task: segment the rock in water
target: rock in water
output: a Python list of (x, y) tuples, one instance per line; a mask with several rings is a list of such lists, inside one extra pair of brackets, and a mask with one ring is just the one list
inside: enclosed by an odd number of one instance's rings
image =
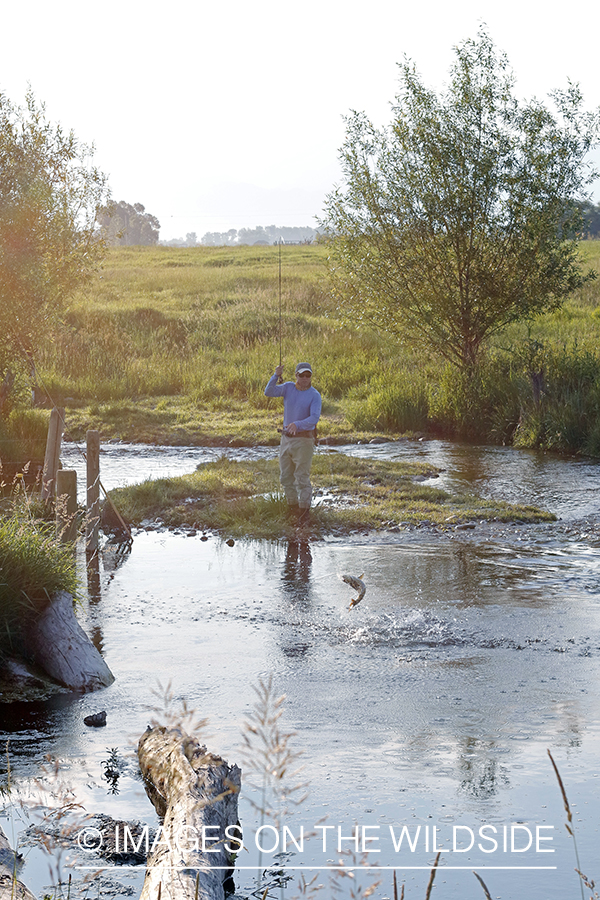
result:
[(95, 727), (101, 727), (106, 726), (106, 719), (107, 715), (105, 710), (97, 713), (86, 716), (83, 721), (86, 726)]

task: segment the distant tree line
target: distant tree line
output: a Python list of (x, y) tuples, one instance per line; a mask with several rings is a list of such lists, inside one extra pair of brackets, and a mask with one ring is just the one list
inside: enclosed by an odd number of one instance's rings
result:
[(592, 239), (600, 237), (600, 203), (594, 204), (590, 201), (584, 201), (577, 204), (581, 214), (581, 222), (580, 235), (583, 239), (588, 238)]
[(312, 242), (317, 236), (317, 230), (311, 227), (296, 227), (271, 225), (264, 227), (233, 229), (223, 233), (215, 232), (206, 232), (202, 238), (201, 244), (211, 246), (225, 246), (261, 244), (274, 244), (281, 240), (286, 243), (292, 243)]
[(186, 233), (185, 238), (176, 238), (168, 240), (164, 240), (160, 241), (161, 246), (178, 247), (193, 247), (199, 244), (196, 232)]
[(113, 246), (157, 245), (159, 237), (160, 223), (156, 217), (146, 212), (144, 205), (137, 203), (131, 205), (123, 201), (116, 203), (111, 203), (101, 208), (97, 215), (97, 220), (101, 228), (103, 236), (107, 243)]

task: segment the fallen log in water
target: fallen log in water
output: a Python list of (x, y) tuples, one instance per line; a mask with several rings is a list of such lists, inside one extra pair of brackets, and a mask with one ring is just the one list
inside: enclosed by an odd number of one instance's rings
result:
[(37, 900), (32, 892), (17, 878), (18, 864), (18, 858), (15, 852), (11, 848), (8, 839), (0, 826), (0, 900)]
[(140, 900), (221, 900), (225, 897), (224, 884), (232, 875), (235, 856), (242, 840), (238, 820), (238, 797), (241, 781), (241, 772), (239, 768), (212, 754), (180, 728), (159, 726), (146, 731), (139, 740), (138, 756), (147, 791), (163, 823), (148, 859), (146, 875)]
[(73, 608), (73, 599), (70, 594), (60, 591), (55, 595), (36, 621), (28, 628), (24, 636), (24, 646), (26, 655), (56, 681), (73, 690), (86, 692), (93, 691), (111, 684), (115, 680), (109, 668), (76, 619)]

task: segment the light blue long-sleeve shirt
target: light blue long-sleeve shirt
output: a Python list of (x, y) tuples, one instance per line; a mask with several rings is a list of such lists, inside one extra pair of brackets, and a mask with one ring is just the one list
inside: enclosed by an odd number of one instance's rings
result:
[(294, 423), (299, 431), (308, 431), (314, 429), (320, 417), (322, 402), (320, 393), (312, 386), (302, 391), (297, 388), (295, 382), (288, 381), (277, 385), (277, 376), (275, 373), (269, 380), (264, 392), (267, 397), (284, 397), (284, 418), (283, 427), (285, 428)]

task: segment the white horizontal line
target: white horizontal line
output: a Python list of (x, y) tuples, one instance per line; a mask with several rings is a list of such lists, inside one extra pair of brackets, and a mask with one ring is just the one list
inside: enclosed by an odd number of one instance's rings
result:
[[(479, 866), (475, 865), (459, 866), (438, 865), (412, 866), (399, 864), (395, 866), (370, 866), (366, 865), (348, 866), (315, 866), (311, 865), (291, 866), (280, 866), (276, 864), (264, 867), (254, 866), (200, 866), (191, 864), (187, 866), (173, 866), (164, 868), (174, 871), (229, 871), (233, 873), (243, 870), (273, 872), (304, 870), (313, 870), (336, 871), (342, 872), (351, 871), (424, 870), (429, 871), (434, 868), (445, 871), (452, 870), (474, 870), (483, 871), (514, 870), (519, 871), (532, 870), (536, 871), (545, 870), (556, 870), (558, 866)], [(100, 864), (95, 866), (75, 866), (80, 870), (116, 869), (114, 870), (145, 869), (146, 865), (122, 865), (104, 866)]]

